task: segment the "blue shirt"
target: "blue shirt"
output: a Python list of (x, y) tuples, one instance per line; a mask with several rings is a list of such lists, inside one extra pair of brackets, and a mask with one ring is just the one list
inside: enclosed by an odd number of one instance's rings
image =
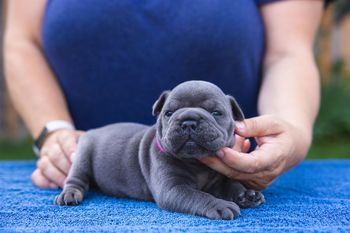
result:
[(156, 120), (151, 113), (151, 107), (163, 90), (172, 88), (181, 82), (188, 80), (205, 80), (217, 84), (225, 93), (235, 96), (247, 117), (257, 116), (257, 100), (261, 79), (261, 66), (264, 53), (264, 30), (261, 16), (258, 8), (260, 3), (269, 2), (265, 0), (133, 0), (86, 0), (82, 1), (60, 0), (48, 0), (42, 26), (43, 51), (64, 93), (72, 117), (77, 128), (85, 130), (116, 122), (134, 122), (153, 124)]

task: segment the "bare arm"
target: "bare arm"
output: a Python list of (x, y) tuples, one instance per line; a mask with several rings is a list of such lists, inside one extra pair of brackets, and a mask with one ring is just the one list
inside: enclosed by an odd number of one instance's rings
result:
[(313, 124), (319, 108), (320, 91), (319, 76), (314, 57), (313, 50), (314, 38), (319, 25), (323, 9), (322, 1), (311, 1), (295, 0), (282, 3), (263, 6), (261, 10), (265, 25), (267, 40), (267, 51), (264, 64), (264, 77), (260, 93), (258, 105), (260, 114), (273, 114), (285, 120), (299, 128), (306, 141), (303, 155), (305, 155), (308, 146), (311, 142)]
[[(46, 0), (34, 0), (30, 1), (12, 0), (7, 1), (7, 10), (6, 25), (4, 43), (4, 54), (5, 76), (9, 92), (16, 109), (26, 124), (32, 136), (36, 138), (40, 133), (46, 123), (52, 120), (63, 120), (71, 122), (71, 120), (63, 94), (42, 53), (40, 31)], [(71, 165), (71, 157), (76, 147), (77, 140), (81, 133), (73, 130), (59, 130), (50, 134), (45, 141), (40, 152), (40, 158), (37, 163), (37, 168), (32, 175), (32, 179), (35, 184), (41, 187), (53, 187), (62, 186)]]
[(55, 79), (42, 54), (41, 47), (40, 29), (46, 0), (23, 1), (17, 0), (8, 0), (7, 14), (5, 36), (4, 40), (5, 72), (6, 80), (9, 92), (16, 109), (25, 122), (33, 137), (37, 137), (47, 121), (59, 119), (71, 121), (63, 95)]
[[(266, 30), (267, 42), (266, 54), (263, 66), (263, 80), (260, 92), (258, 104), (259, 112), (262, 116), (249, 119), (237, 125), (236, 133), (243, 137), (256, 137), (258, 147), (250, 153), (245, 153), (248, 147), (246, 142), (243, 143), (242, 152), (227, 147), (218, 152), (220, 159), (216, 157), (207, 157), (202, 161), (210, 167), (234, 179), (240, 180), (252, 188), (261, 189), (271, 184), (274, 179), (303, 160), (311, 143), (313, 124), (318, 111), (319, 103), (319, 77), (313, 55), (313, 45), (315, 34), (319, 25), (323, 7), (323, 2), (318, 0), (311, 1), (297, 0), (290, 0), (267, 4), (261, 7), (261, 11)], [(241, 148), (237, 145), (234, 149)]]

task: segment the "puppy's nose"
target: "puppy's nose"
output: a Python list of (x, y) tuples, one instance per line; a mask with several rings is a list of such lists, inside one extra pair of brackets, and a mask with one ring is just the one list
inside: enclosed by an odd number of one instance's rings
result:
[(194, 130), (192, 131), (196, 130), (197, 126), (197, 121), (193, 120), (186, 120), (181, 123), (181, 128), (184, 130), (188, 129), (190, 130)]

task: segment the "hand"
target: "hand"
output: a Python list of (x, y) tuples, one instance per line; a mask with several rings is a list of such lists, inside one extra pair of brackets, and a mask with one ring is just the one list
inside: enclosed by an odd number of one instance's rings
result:
[(250, 153), (245, 153), (249, 150), (248, 143), (242, 138), (239, 137), (234, 148), (224, 148), (217, 152), (218, 157), (212, 156), (205, 157), (200, 160), (213, 169), (233, 179), (238, 180), (248, 187), (258, 190), (264, 189), (268, 186), (280, 175), (303, 160), (311, 143), (311, 139), (306, 132), (281, 119), (271, 115), (266, 115), (248, 119), (243, 122), (237, 122), (236, 133), (242, 137), (255, 137), (257, 144), (257, 148)]
[(37, 168), (32, 174), (32, 179), (33, 183), (39, 187), (44, 188), (54, 188), (63, 187), (64, 183), (69, 171), (77, 144), (79, 137), (85, 132), (73, 130), (62, 129), (53, 132), (48, 135), (44, 142), (42, 147), (40, 151), (40, 157), (37, 163)]

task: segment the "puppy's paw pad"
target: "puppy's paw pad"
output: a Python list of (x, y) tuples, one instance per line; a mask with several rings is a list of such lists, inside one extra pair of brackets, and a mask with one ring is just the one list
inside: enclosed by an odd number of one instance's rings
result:
[(76, 189), (66, 189), (68, 190), (63, 190), (55, 199), (55, 204), (58, 205), (79, 205), (83, 199), (83, 194), (80, 190)]
[(206, 217), (210, 219), (221, 220), (231, 220), (234, 218), (235, 218), (240, 215), (240, 208), (233, 202), (226, 201), (222, 200), (223, 201), (218, 201), (215, 205), (208, 209), (205, 215)]
[(240, 194), (236, 203), (241, 207), (244, 208), (251, 208), (256, 207), (265, 202), (265, 199), (262, 193), (258, 191), (255, 191), (250, 189), (245, 191)]

